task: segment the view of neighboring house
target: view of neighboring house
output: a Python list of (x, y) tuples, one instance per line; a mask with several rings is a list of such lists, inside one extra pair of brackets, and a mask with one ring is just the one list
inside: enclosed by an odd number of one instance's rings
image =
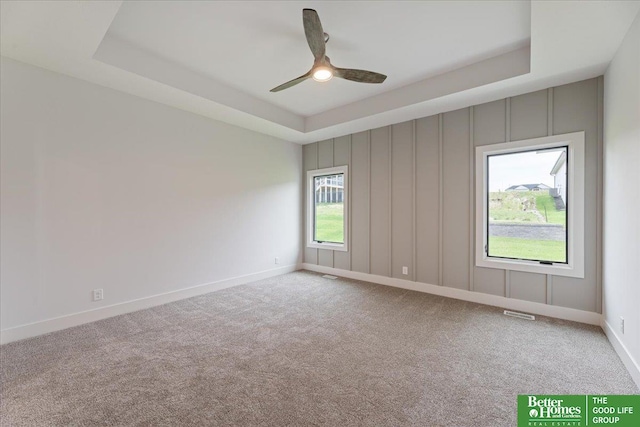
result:
[(505, 191), (536, 191), (549, 190), (552, 188), (547, 185), (542, 183), (537, 183), (539, 184), (525, 184), (513, 185), (507, 188)]
[(342, 203), (344, 199), (344, 175), (330, 175), (328, 176), (320, 176), (315, 178), (315, 197), (316, 203)]
[(554, 197), (561, 197), (562, 201), (566, 205), (566, 179), (567, 172), (566, 151), (562, 151), (552, 169), (550, 173), (554, 178), (554, 187), (550, 193)]

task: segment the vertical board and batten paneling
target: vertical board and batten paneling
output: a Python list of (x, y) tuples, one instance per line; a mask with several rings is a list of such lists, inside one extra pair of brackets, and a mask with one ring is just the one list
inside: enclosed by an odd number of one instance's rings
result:
[[(334, 139), (333, 152), (333, 166), (342, 166), (347, 165), (350, 170), (351, 147), (351, 136), (347, 135)], [(345, 270), (351, 270), (350, 252), (340, 251), (333, 251), (334, 253), (333, 263), (334, 263), (333, 267)], [(351, 198), (347, 202), (346, 214), (349, 215), (350, 211), (349, 206), (351, 202)], [(346, 231), (349, 237), (350, 228), (349, 226)], [(347, 238), (348, 243), (349, 245), (351, 240)], [(348, 194), (350, 194), (350, 189), (348, 187)], [(348, 185), (350, 186), (350, 180), (348, 180)]]
[(366, 273), (370, 272), (369, 258), (370, 238), (370, 149), (369, 141), (370, 132), (366, 131), (351, 135), (351, 167), (349, 171), (349, 176), (352, 190), (350, 195), (351, 203), (351, 239), (349, 243), (351, 258), (351, 270)]
[(552, 299), (552, 305), (568, 306), (589, 311), (599, 311), (601, 307), (596, 307), (597, 280), (596, 265), (596, 242), (601, 239), (596, 239), (597, 220), (596, 216), (598, 211), (596, 203), (598, 183), (601, 179), (598, 175), (598, 154), (599, 150), (598, 115), (598, 78), (587, 80), (558, 87), (553, 89), (553, 134), (560, 134), (578, 131), (585, 132), (585, 264), (585, 279), (579, 279), (557, 276), (553, 278)]
[(475, 146), (480, 146), (498, 143), (506, 142), (506, 100), (499, 100), (497, 101), (474, 106), (474, 118), (473, 129), (474, 133), (473, 138)]
[(443, 197), (443, 219), (442, 223), (443, 243), (442, 264), (443, 272), (442, 277), (444, 286), (465, 289), (469, 289), (469, 246), (471, 206), (469, 202), (470, 194), (470, 172), (469, 167), (471, 154), (469, 147), (469, 109), (463, 109), (443, 114)]
[[(392, 126), (391, 157), (391, 171), (392, 175), (391, 184), (391, 218), (392, 224), (391, 231), (392, 247), (391, 260), (391, 277), (408, 279), (413, 277), (414, 268), (413, 263), (413, 240), (414, 236), (413, 223), (413, 188), (414, 184), (413, 169), (414, 156), (413, 152), (414, 142), (413, 122), (406, 122)], [(404, 265), (408, 268), (408, 274), (404, 275), (401, 270)]]
[(318, 156), (318, 168), (320, 169), (333, 167), (333, 159), (334, 155), (333, 151), (334, 145), (333, 139), (318, 142), (318, 150), (317, 148)]
[(433, 116), (416, 120), (416, 180), (415, 185), (416, 199), (416, 230), (414, 235), (416, 240), (416, 281), (424, 283), (438, 284), (439, 278), (439, 200), (439, 190), (440, 186), (439, 179), (440, 172), (439, 147), (439, 116)]
[(543, 90), (510, 98), (510, 118), (511, 122), (510, 127), (510, 139), (513, 141), (548, 136), (548, 90)]
[[(510, 137), (511, 141), (548, 136), (548, 90), (544, 90), (510, 98)], [(509, 297), (524, 300), (545, 303), (547, 302), (547, 275), (535, 273), (511, 271), (510, 276)]]
[(530, 301), (542, 303), (546, 303), (546, 294), (547, 276), (543, 274), (515, 271), (510, 271), (510, 298), (520, 299)]
[(377, 275), (390, 276), (390, 252), (391, 248), (390, 229), (391, 216), (390, 207), (390, 154), (390, 138), (391, 130), (389, 126), (372, 130), (370, 144), (370, 162), (371, 166), (370, 177), (370, 272)]
[[(334, 143), (333, 139), (318, 142), (318, 168), (320, 169), (333, 167), (334, 153)], [(318, 259), (317, 264), (322, 266), (333, 267), (333, 259), (334, 251), (326, 249), (318, 249)]]
[(305, 229), (303, 234), (304, 244), (304, 262), (312, 264), (318, 264), (318, 250), (314, 248), (310, 248), (306, 246), (307, 240), (307, 231), (306, 227), (308, 216), (306, 198), (308, 196), (306, 186), (308, 185), (307, 180), (307, 171), (318, 169), (318, 143), (306, 145), (303, 148), (303, 179), (305, 191), (305, 197), (303, 197), (304, 203), (304, 210), (303, 208)]
[(329, 267), (333, 267), (333, 255), (334, 251), (332, 250), (322, 249), (318, 249), (318, 265)]
[[(506, 100), (500, 100), (483, 104), (473, 107), (473, 140), (474, 146), (479, 146), (497, 143), (501, 143), (506, 141)], [(505, 274), (503, 270), (479, 267), (474, 267), (474, 291), (479, 292), (502, 296), (506, 296), (506, 291)], [(474, 259), (470, 262), (474, 265)], [(472, 153), (475, 159), (475, 152)], [(474, 187), (471, 191), (475, 191)]]
[[(601, 239), (599, 226), (601, 195), (596, 189), (601, 188), (602, 110), (601, 78), (596, 78), (359, 133), (304, 146), (304, 170), (348, 164), (350, 176), (350, 251), (345, 253), (305, 249), (305, 262), (378, 275), (471, 290), (478, 292), (596, 312), (601, 312), (599, 260)], [(475, 267), (472, 250), (474, 243), (474, 149), (478, 146), (578, 131), (585, 131), (586, 152), (585, 243), (585, 279)], [(402, 275), (402, 266), (409, 267), (409, 275)]]

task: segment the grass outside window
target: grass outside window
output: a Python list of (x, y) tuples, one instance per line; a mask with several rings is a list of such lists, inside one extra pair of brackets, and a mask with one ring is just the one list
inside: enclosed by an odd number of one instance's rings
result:
[(508, 237), (490, 236), (489, 241), (492, 256), (509, 258), (524, 259), (537, 259), (542, 261), (561, 262), (565, 262), (566, 258), (565, 253), (566, 248), (564, 241), (550, 240), (534, 240)]
[[(561, 233), (566, 231), (566, 210), (557, 208), (556, 203), (548, 191), (508, 191), (506, 192), (489, 192), (489, 227), (501, 225), (519, 225), (533, 227), (546, 224), (558, 226), (562, 226)], [(490, 255), (495, 257), (556, 262), (562, 263), (566, 261), (566, 239), (556, 240), (499, 236), (489, 235), (488, 240)]]
[(344, 242), (344, 207), (343, 203), (317, 203), (315, 209), (315, 240), (319, 241), (340, 243)]

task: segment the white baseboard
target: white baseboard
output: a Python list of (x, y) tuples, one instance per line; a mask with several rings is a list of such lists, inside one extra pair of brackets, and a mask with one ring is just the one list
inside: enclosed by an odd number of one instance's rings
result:
[(601, 326), (602, 316), (598, 313), (551, 305), (503, 297), (460, 289), (441, 286), (382, 276), (339, 269), (304, 263), (301, 268), (308, 270), (358, 280), (432, 294), (456, 299), (488, 305), (534, 314), (594, 325)]
[(600, 314), (591, 312), (502, 297), (493, 295), (399, 279), (327, 267), (304, 263), (300, 265), (291, 265), (201, 285), (130, 301), (10, 328), (0, 331), (0, 344), (16, 341), (119, 315), (128, 313), (252, 282), (302, 269), (411, 290), (467, 301), (584, 323), (601, 326), (616, 352), (619, 356), (635, 382), (640, 389), (640, 365), (631, 355), (611, 326)]
[(629, 372), (639, 389), (640, 387), (640, 364), (635, 360), (611, 325), (603, 318), (601, 327), (625, 366)]
[(292, 272), (300, 269), (300, 265), (293, 264), (274, 269), (200, 285), (125, 302), (90, 310), (5, 329), (0, 331), (0, 344), (3, 344), (36, 336), (111, 317), (136, 311), (199, 295), (272, 277)]
[(601, 327), (636, 384), (640, 389), (640, 364), (635, 360), (614, 330), (601, 314), (593, 312), (514, 299), (453, 288), (428, 284), (406, 280), (339, 269), (304, 263), (301, 267), (306, 270), (394, 287), (412, 290), (472, 302), (556, 318), (594, 325)]

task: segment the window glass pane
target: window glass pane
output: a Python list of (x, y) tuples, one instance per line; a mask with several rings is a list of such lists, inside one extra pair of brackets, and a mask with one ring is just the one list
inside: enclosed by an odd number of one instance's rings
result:
[(488, 241), (487, 256), (561, 263), (567, 263), (567, 146), (550, 149), (488, 156)]
[(314, 177), (314, 219), (314, 240), (319, 242), (344, 243), (344, 173)]

